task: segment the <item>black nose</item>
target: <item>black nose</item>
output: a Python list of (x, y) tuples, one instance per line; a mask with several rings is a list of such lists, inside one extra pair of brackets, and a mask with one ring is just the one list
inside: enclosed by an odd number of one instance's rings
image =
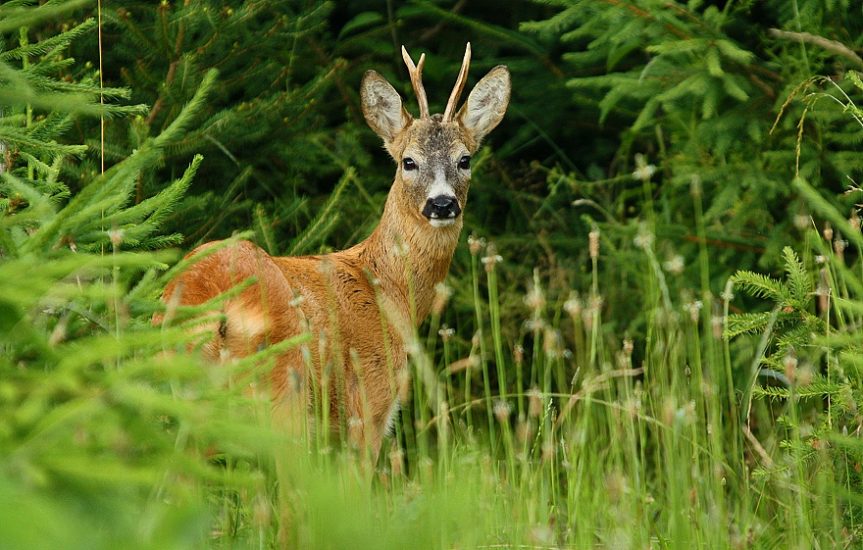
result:
[(451, 219), (455, 218), (461, 213), (461, 209), (456, 198), (451, 196), (440, 195), (428, 199), (424, 208), (422, 214), (429, 219)]

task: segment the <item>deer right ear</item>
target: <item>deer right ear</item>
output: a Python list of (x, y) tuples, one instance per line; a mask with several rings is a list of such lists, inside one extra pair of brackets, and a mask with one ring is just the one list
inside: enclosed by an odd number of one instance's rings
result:
[(362, 81), (360, 93), (363, 113), (368, 124), (384, 141), (388, 149), (393, 140), (412, 120), (410, 115), (403, 107), (401, 98), (394, 88), (378, 73), (372, 69), (365, 73)]
[(509, 71), (506, 66), (500, 65), (493, 69), (479, 81), (471, 92), (466, 102), (458, 113), (457, 118), (467, 130), (471, 132), (478, 146), (484, 137), (499, 124), (505, 113), (510, 100), (511, 84)]

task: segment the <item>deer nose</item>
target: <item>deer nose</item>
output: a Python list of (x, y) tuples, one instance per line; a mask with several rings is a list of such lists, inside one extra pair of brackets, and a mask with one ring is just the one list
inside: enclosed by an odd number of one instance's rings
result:
[(456, 198), (452, 196), (443, 195), (439, 195), (435, 197), (430, 197), (427, 201), (422, 213), (427, 219), (451, 219), (455, 218), (461, 213), (461, 209)]

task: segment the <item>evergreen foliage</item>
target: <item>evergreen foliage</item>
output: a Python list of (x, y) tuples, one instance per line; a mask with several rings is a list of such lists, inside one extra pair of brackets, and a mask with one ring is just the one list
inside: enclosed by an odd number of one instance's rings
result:
[[(150, 325), (155, 296), (167, 280), (159, 275), (177, 255), (170, 251), (149, 252), (179, 242), (178, 236), (162, 234), (160, 224), (186, 192), (203, 158), (197, 155), (181, 177), (135, 205), (135, 182), (160, 163), (165, 151), (187, 134), (217, 82), (215, 71), (208, 73), (186, 106), (160, 134), (141, 142), (135, 151), (89, 181), (78, 178), (81, 159), (98, 155), (83, 145), (61, 143), (75, 124), (84, 116), (128, 116), (147, 112), (143, 106), (98, 103), (97, 76), (91, 68), (74, 80), (68, 71), (79, 66), (62, 55), (69, 43), (94, 27), (91, 19), (60, 34), (36, 32), (37, 40), (29, 43), (30, 31), (21, 29), (19, 46), (3, 51), (4, 91), (15, 100), (1, 100), (5, 159), (0, 176), (0, 458), (0, 539), (10, 548), (67, 547), (72, 543), (105, 548), (127, 543), (130, 534), (141, 547), (185, 546), (206, 537), (208, 510), (193, 491), (201, 482), (233, 487), (252, 487), (256, 483), (252, 472), (227, 471), (208, 461), (202, 450), (233, 430), (239, 443), (233, 452), (223, 448), (224, 457), (245, 452), (267, 440), (248, 414), (231, 415), (225, 388), (214, 386), (194, 357), (163, 354), (188, 342), (187, 327), (160, 330)], [(129, 98), (127, 89), (110, 89), (105, 99)], [(23, 9), (18, 17), (35, 22), (37, 17)], [(55, 2), (53, 17), (69, 7)], [(195, 395), (194, 405), (176, 398)]]
[[(596, 216), (605, 236), (624, 240), (616, 247), (625, 247), (636, 231), (632, 218), (649, 219), (663, 255), (695, 258), (705, 245), (710, 255), (709, 289), (715, 294), (740, 264), (765, 266), (777, 262), (789, 235), (800, 235), (793, 222), (810, 210), (789, 182), (795, 173), (820, 188), (840, 192), (847, 177), (858, 178), (861, 166), (850, 160), (859, 145), (859, 124), (845, 114), (848, 95), (855, 89), (843, 74), (860, 66), (854, 50), (860, 46), (860, 20), (849, 13), (845, 2), (728, 2), (723, 5), (701, 2), (658, 2), (647, 0), (628, 2), (560, 1), (557, 13), (550, 19), (521, 24), (522, 30), (559, 47), (571, 73), (567, 83), (576, 104), (595, 106), (599, 136), (619, 139), (620, 146), (602, 157), (590, 152), (583, 157), (594, 163), (579, 171), (552, 170), (549, 182), (566, 181), (580, 197), (579, 209)], [(634, 153), (641, 153), (656, 166), (652, 179), (642, 179)], [(817, 75), (831, 74), (835, 89), (819, 91)], [(613, 273), (630, 285), (639, 279), (637, 273)]]
[[(278, 227), (280, 237), (289, 243), (315, 214), (320, 203), (308, 204), (308, 190), (330, 191), (329, 183), (343, 173), (356, 156), (323, 126), (324, 94), (333, 86), (346, 62), (324, 57), (320, 36), (333, 5), (325, 2), (285, 3), (258, 0), (249, 2), (223, 2), (163, 3), (154, 9), (151, 2), (126, 2), (105, 6), (106, 78), (122, 82), (136, 92), (135, 100), (153, 106), (129, 134), (122, 125), (107, 130), (114, 154), (121, 158), (140, 146), (140, 141), (159, 134), (173, 122), (200, 85), (208, 70), (217, 69), (224, 75), (201, 112), (201, 121), (165, 149), (162, 159), (165, 168), (145, 174), (137, 183), (135, 201), (159, 191), (164, 177), (175, 178), (195, 152), (208, 158), (176, 216), (165, 219), (166, 226), (187, 232), (190, 223), (198, 229), (185, 235), (190, 242), (229, 234), (234, 227), (252, 226), (252, 204), (261, 203), (274, 205), (258, 219), (267, 220), (259, 229), (259, 236)], [(335, 162), (331, 148), (345, 148), (348, 155), (341, 163)], [(318, 227), (318, 244), (328, 236), (332, 226)]]
[[(212, 1), (116, 2), (14, 0), (0, 4), (0, 546), (107, 546), (450, 547), (493, 545), (654, 547), (855, 546), (863, 537), (863, 449), (859, 405), (863, 400), (863, 288), (859, 202), (863, 21), (848, 0), (705, 2), (550, 0), (507, 4), (489, 1), (337, 2)], [(475, 49), (471, 80), (499, 62), (512, 69), (515, 97), (506, 121), (476, 156), (465, 233), (437, 308), (412, 345), (413, 391), (376, 467), (339, 441), (313, 436), (302, 448), (271, 425), (270, 403), (244, 381), (269, 369), (271, 357), (304, 335), (230, 365), (202, 365), (195, 351), (203, 308), (178, 308), (167, 326), (152, 325), (164, 283), (190, 263), (180, 253), (206, 240), (252, 238), (272, 254), (313, 254), (347, 246), (365, 237), (377, 222), (394, 168), (361, 118), (356, 86), (366, 68), (380, 69), (413, 106), (398, 47), (429, 52), (425, 76), (433, 111), (445, 101), (467, 39)]]

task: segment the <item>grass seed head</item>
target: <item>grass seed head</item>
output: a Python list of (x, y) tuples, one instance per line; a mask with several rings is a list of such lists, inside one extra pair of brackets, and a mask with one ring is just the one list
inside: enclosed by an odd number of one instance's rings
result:
[(805, 230), (809, 227), (810, 217), (805, 214), (796, 214), (793, 218), (793, 223), (796, 228), (801, 231)]
[(598, 228), (595, 228), (589, 232), (589, 254), (591, 259), (594, 260), (599, 257), (600, 247), (600, 232)]
[(784, 374), (792, 384), (797, 380), (797, 374), (798, 360), (795, 355), (791, 352), (785, 356), (783, 360)]
[(402, 240), (397, 240), (394, 247), (392, 249), (396, 256), (404, 258), (407, 257), (410, 251), (410, 247), (408, 243)]
[(332, 274), (334, 267), (332, 261), (328, 260), (329, 259), (324, 259), (318, 263), (317, 267), (317, 271), (322, 274), (327, 276)]
[(824, 312), (828, 311), (831, 292), (829, 281), (829, 275), (826, 268), (821, 268), (819, 272), (819, 281), (815, 291), (815, 293), (818, 298), (819, 311)]
[(844, 252), (848, 244), (848, 240), (839, 239), (835, 239), (833, 242), (834, 251), (839, 260), (844, 262)]
[(524, 302), (534, 314), (540, 314), (546, 303), (544, 294), (541, 287), (537, 286), (532, 286), (524, 298)]
[(435, 293), (432, 305), (432, 314), (439, 316), (445, 307), (453, 293), (453, 289), (444, 283), (442, 282), (435, 285), (434, 289)]
[(295, 290), (292, 298), (289, 302), (289, 306), (296, 308), (300, 307), (304, 302), (305, 298), (302, 294)]
[(527, 392), (528, 398), (528, 417), (535, 418), (541, 416), (543, 409), (543, 402), (541, 393), (537, 387), (533, 387)]
[(495, 246), (493, 243), (489, 243), (486, 248), (487, 255), (480, 259), (484, 267), (486, 272), (490, 272), (494, 270), (497, 263), (501, 263), (503, 260), (502, 256), (498, 254)]
[(502, 400), (497, 400), (494, 405), (493, 410), (494, 415), (498, 421), (502, 424), (506, 423), (511, 415), (512, 409), (511, 405), (506, 401)]
[(828, 242), (833, 240), (834, 233), (831, 224), (828, 222), (826, 222), (824, 227), (822, 231), (822, 234), (825, 240), (829, 241)]
[(690, 182), (690, 192), (692, 196), (697, 198), (702, 196), (703, 192), (703, 187), (701, 177), (697, 174), (692, 174)]
[(634, 344), (632, 339), (628, 337), (624, 338), (622, 348), (627, 357), (631, 357), (634, 350)]
[(632, 172), (632, 177), (637, 180), (644, 181), (649, 181), (656, 171), (656, 166), (648, 163), (645, 156), (639, 153), (635, 155), (636, 169)]
[(545, 326), (545, 320), (541, 318), (537, 318), (529, 319), (523, 323), (526, 330), (530, 332), (534, 332), (542, 330)]
[(732, 280), (728, 279), (723, 290), (720, 295), (721, 299), (726, 302), (730, 302), (733, 301), (735, 296), (733, 292), (734, 285)]
[(718, 315), (712, 315), (711, 318), (711, 323), (712, 335), (714, 339), (718, 340), (722, 339), (725, 322), (724, 316)]
[(559, 332), (551, 327), (546, 327), (544, 331), (543, 344), (543, 350), (547, 357), (554, 359), (561, 357), (562, 351), (561, 336)]
[(853, 209), (849, 218), (849, 223), (854, 231), (860, 231), (861, 227), (861, 221), (856, 209)]
[(475, 256), (479, 254), (486, 246), (486, 242), (484, 238), (478, 237), (474, 234), (471, 234), (468, 238), (468, 244), (469, 250), (471, 255)]
[(637, 236), (635, 237), (633, 241), (636, 247), (645, 250), (651, 249), (654, 241), (654, 236), (643, 224), (639, 229)]
[(122, 229), (111, 229), (106, 232), (114, 248), (119, 248), (122, 243), (123, 239), (124, 233)]
[(563, 306), (564, 310), (571, 316), (573, 320), (577, 319), (581, 314), (583, 308), (583, 304), (577, 294), (573, 292), (565, 302)]
[(683, 273), (685, 266), (685, 262), (683, 256), (676, 254), (672, 256), (662, 264), (664, 269), (668, 272), (674, 275), (679, 275)]
[(798, 369), (797, 374), (797, 381), (800, 386), (806, 386), (811, 385), (815, 376), (815, 372), (812, 365), (807, 363)]
[(684, 307), (688, 312), (693, 323), (697, 323), (699, 319), (700, 313), (703, 307), (703, 302), (699, 300), (695, 300), (684, 305)]

